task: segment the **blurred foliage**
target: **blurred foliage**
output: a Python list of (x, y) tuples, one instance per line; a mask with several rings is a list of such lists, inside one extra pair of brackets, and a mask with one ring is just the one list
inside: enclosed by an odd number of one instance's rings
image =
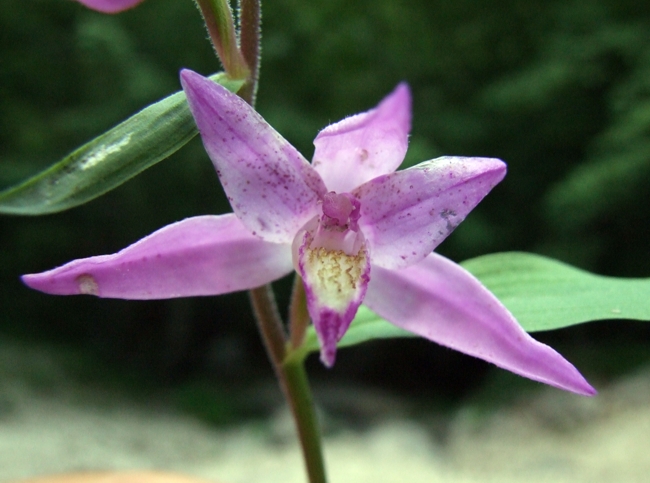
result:
[[(265, 4), (262, 71), (258, 108), (268, 121), (309, 158), (315, 133), (329, 123), (373, 106), (401, 80), (409, 81), (414, 94), (414, 120), (407, 165), (444, 154), (494, 156), (508, 161), (510, 174), (439, 249), (456, 260), (501, 250), (525, 250), (544, 254), (605, 275), (649, 276), (650, 198), (650, 4), (629, 0), (470, 1), (394, 0), (320, 1), (277, 0)], [(245, 295), (155, 302), (130, 302), (46, 296), (26, 290), (17, 279), (21, 273), (45, 270), (74, 258), (114, 252), (162, 226), (190, 215), (229, 211), (210, 162), (196, 140), (181, 151), (110, 194), (70, 212), (39, 218), (0, 217), (0, 330), (8, 333), (82, 341), (110, 358), (139, 366), (164, 379), (180, 377), (199, 367), (233, 378), (266, 370)], [(30, 3), (6, 2), (0, 12), (0, 189), (28, 177), (148, 104), (178, 89), (178, 71), (185, 66), (207, 75), (219, 68), (194, 5), (190, 1), (156, 0), (117, 16), (103, 16), (66, 0), (40, 0)], [(444, 368), (449, 352), (428, 346), (433, 360)], [(360, 353), (342, 351), (339, 365), (344, 368)]]

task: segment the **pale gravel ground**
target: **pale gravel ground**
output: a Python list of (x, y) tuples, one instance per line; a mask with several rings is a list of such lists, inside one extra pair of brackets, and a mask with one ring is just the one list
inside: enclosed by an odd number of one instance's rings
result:
[[(548, 388), (531, 399), (520, 401), (480, 418), (470, 407), (457, 411), (443, 439), (435, 438), (431, 423), (407, 420), (394, 411), (365, 431), (338, 429), (326, 438), (326, 455), (331, 483), (439, 483), (607, 483), (645, 483), (650, 481), (650, 369), (602, 389), (598, 398), (581, 398)], [(1, 344), (0, 355), (0, 482), (64, 471), (123, 469), (154, 469), (178, 471), (225, 483), (284, 483), (305, 482), (298, 448), (292, 441), (286, 415), (281, 413), (268, 424), (253, 424), (233, 430), (217, 430), (163, 406), (148, 407), (115, 397), (111, 394), (72, 387), (59, 390), (18, 376), (24, 371), (35, 374), (46, 366), (52, 379), (65, 386), (65, 374), (58, 373), (53, 360), (39, 352), (25, 355), (25, 350)]]

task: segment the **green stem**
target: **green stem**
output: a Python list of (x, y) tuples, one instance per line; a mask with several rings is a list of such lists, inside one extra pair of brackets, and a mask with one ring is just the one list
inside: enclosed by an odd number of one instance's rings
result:
[(285, 359), (286, 351), (286, 339), (281, 318), (278, 310), (277, 305), (271, 285), (267, 285), (250, 290), (249, 293), (256, 320), (265, 346), (270, 359), (279, 378), (280, 367)]
[(304, 356), (294, 357), (289, 356), (281, 368), (284, 376), (281, 380), (286, 397), (290, 404), (297, 429), (308, 476), (310, 483), (327, 483), (323, 453), (321, 445), (322, 440), (314, 404), (304, 365)]
[[(286, 339), (271, 287), (267, 285), (250, 291), (250, 297), (263, 341), (284, 395), (290, 407), (297, 430), (310, 483), (326, 483), (325, 468), (321, 444), (321, 437), (310, 388), (304, 366), (305, 351), (294, 350), (289, 346), (288, 352)], [(298, 276), (298, 286), (303, 284)]]
[(245, 60), (250, 70), (249, 76), (245, 85), (240, 90), (238, 95), (254, 106), (255, 102), (259, 79), (260, 53), (261, 29), (261, 0), (239, 0), (239, 37), (240, 49)]
[(250, 78), (251, 73), (243, 56), (239, 48), (233, 20), (232, 12), (228, 0), (195, 0), (204, 19), (205, 24), (215, 50), (227, 74), (234, 79), (246, 79)]
[(302, 278), (296, 273), (289, 310), (289, 327), (291, 348), (295, 350), (299, 348), (303, 345), (307, 328), (309, 324), (310, 318), (308, 313), (304, 286)]
[[(296, 276), (290, 311), (291, 342), (288, 341), (271, 286), (267, 285), (250, 291), (250, 297), (263, 341), (284, 395), (291, 409), (297, 430), (310, 483), (327, 483), (319, 427), (311, 392), (304, 366), (305, 352), (300, 350), (304, 341), (304, 334), (309, 321), (306, 305), (304, 289), (301, 278)], [(260, 0), (240, 0), (239, 20), (240, 24), (239, 40), (242, 54), (250, 70), (247, 81), (237, 94), (254, 108), (259, 76), (261, 23), (261, 9)]]

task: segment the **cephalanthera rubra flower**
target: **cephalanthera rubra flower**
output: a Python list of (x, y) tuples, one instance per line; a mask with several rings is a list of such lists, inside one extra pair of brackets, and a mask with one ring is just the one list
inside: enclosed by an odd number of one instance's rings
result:
[(304, 282), (308, 309), (320, 341), (322, 361), (329, 366), (334, 364), (337, 342), (342, 339), (361, 302), (393, 324), (438, 343), (488, 361), (513, 372), (573, 392), (589, 395), (596, 393), (573, 366), (551, 348), (534, 340), (524, 331), (509, 312), (478, 280), (458, 265), (432, 251), (505, 175), (507, 166), (500, 160), (490, 158), (442, 157), (396, 172), (406, 153), (411, 114), (411, 100), (408, 86), (401, 84), (374, 109), (343, 120), (324, 129), (316, 136), (314, 158), (311, 164), (244, 101), (208, 79), (186, 69), (181, 75), (183, 86), (206, 149), (215, 166), (234, 213), (190, 218), (163, 228), (115, 254), (77, 260), (45, 273), (23, 276), (28, 286), (51, 294), (84, 294), (127, 299), (151, 299), (220, 294), (258, 287), (296, 271)]

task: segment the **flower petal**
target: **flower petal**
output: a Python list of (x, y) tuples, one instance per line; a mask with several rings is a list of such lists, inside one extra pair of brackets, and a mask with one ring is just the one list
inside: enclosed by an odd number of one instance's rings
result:
[(595, 391), (572, 365), (550, 347), (536, 341), (526, 333), (503, 305), (476, 279), (460, 266), (437, 254), (433, 253), (419, 263), (401, 270), (392, 271), (373, 266), (373, 275), (364, 302), (369, 308), (393, 324), (440, 344), (485, 360), (510, 371), (528, 378), (583, 395), (594, 395)]
[(321, 345), (321, 360), (328, 367), (334, 366), (337, 342), (343, 337), (355, 315), (365, 295), (369, 280), (370, 264), (366, 248), (363, 244), (356, 254), (348, 254), (340, 250), (333, 250), (322, 246), (310, 247), (315, 236), (307, 229), (302, 236), (297, 237), (294, 243), (297, 269), (304, 282), (308, 310)]
[(55, 269), (42, 273), (23, 276), (23, 281), (30, 287), (47, 293), (60, 295), (89, 294), (101, 297), (128, 299), (162, 299), (178, 297), (221, 294), (253, 288), (280, 278), (293, 270), (290, 246), (266, 242), (250, 234), (233, 213), (220, 216), (203, 216), (191, 218), (167, 226), (115, 254), (76, 260)]
[(131, 8), (142, 2), (144, 0), (76, 0), (80, 3), (92, 9), (106, 13), (117, 13)]
[(235, 213), (252, 233), (267, 241), (279, 243), (291, 243), (298, 230), (317, 213), (318, 199), (327, 192), (319, 175), (294, 147), (283, 138), (244, 101), (221, 86), (189, 70), (182, 70), (181, 77), (183, 87), (188, 97), (189, 105), (202, 137), (205, 148), (212, 160)]
[(376, 178), (358, 187), (353, 193), (361, 202), (360, 228), (369, 244), (373, 264), (392, 269), (406, 267), (422, 259), (444, 240), (469, 213), (506, 174), (506, 164), (496, 158), (441, 157), (408, 169)]
[(340, 193), (348, 192), (365, 182), (378, 176), (395, 171), (402, 162), (406, 153), (411, 125), (411, 98), (408, 86), (401, 82), (375, 109), (349, 117), (322, 130), (314, 141), (315, 149), (313, 164), (329, 189)]

